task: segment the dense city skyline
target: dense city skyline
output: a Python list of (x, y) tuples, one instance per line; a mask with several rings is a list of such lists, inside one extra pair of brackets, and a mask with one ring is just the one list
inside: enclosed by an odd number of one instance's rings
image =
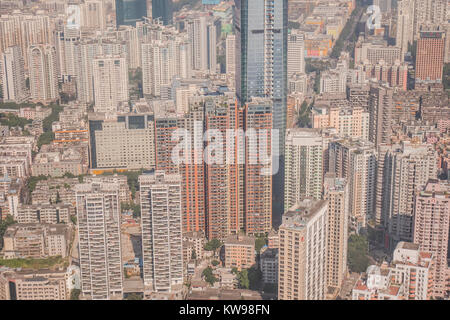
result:
[(446, 0), (207, 0), (3, 0), (0, 4), (0, 300), (448, 300), (450, 296), (449, 238), (450, 210), (450, 3)]

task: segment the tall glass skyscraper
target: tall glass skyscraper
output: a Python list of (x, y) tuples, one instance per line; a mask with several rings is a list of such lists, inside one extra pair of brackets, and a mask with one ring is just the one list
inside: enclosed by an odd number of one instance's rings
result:
[(288, 0), (235, 0), (235, 7), (236, 57), (236, 92), (241, 104), (245, 104), (253, 97), (263, 97), (273, 99), (273, 129), (280, 129), (280, 152), (284, 155), (284, 138), (286, 127), (287, 89), (287, 46)]
[(136, 22), (147, 16), (147, 0), (116, 0), (116, 26), (125, 25), (129, 25), (136, 26)]
[(152, 0), (152, 18), (155, 19), (160, 18), (162, 21), (164, 25), (172, 24), (173, 17), (172, 4), (172, 0)]
[(273, 225), (279, 225), (283, 211), (284, 185), (284, 155), (287, 109), (287, 74), (288, 0), (235, 0), (234, 24), (236, 36), (236, 93), (241, 105), (245, 105), (254, 97), (263, 97), (272, 100), (272, 128), (279, 130), (279, 148), (280, 155), (279, 159), (273, 158), (273, 162), (279, 160), (279, 171), (273, 178), (273, 202), (272, 206), (273, 214)]

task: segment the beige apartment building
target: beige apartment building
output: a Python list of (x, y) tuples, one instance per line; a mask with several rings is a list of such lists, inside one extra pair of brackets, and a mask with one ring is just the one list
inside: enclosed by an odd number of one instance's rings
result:
[(144, 168), (150, 169), (155, 167), (155, 149), (154, 118), (152, 113), (146, 114), (125, 114), (109, 119), (103, 114), (93, 114), (89, 115), (90, 138), (91, 164), (91, 168), (96, 169), (110, 169), (115, 168), (138, 169)]
[(238, 270), (247, 269), (251, 267), (255, 264), (255, 239), (252, 237), (245, 236), (241, 234), (236, 235), (232, 235), (226, 238), (224, 242), (224, 253), (225, 267), (230, 268), (236, 267)]
[(306, 199), (291, 207), (283, 216), (283, 221), (279, 231), (278, 299), (283, 300), (321, 300), (325, 299), (326, 291), (326, 277), (327, 245), (326, 238), (327, 226), (328, 204), (326, 200), (321, 200)]
[(68, 245), (70, 234), (68, 225), (61, 224), (59, 225), (35, 224), (19, 224), (21, 223), (10, 226), (6, 231), (4, 237), (4, 246), (2, 251), (4, 256), (7, 259), (22, 258), (45, 258), (55, 256), (67, 257), (68, 252)]
[(337, 178), (334, 173), (326, 173), (324, 180), (324, 199), (328, 201), (327, 242), (327, 287), (340, 288), (342, 284), (347, 271), (347, 247), (348, 231), (349, 209), (349, 191), (347, 179)]
[(285, 188), (284, 192), (285, 196), (284, 204), (285, 208), (289, 208), (294, 205), (300, 200), (305, 197), (312, 197), (320, 200), (322, 191), (323, 172), (322, 168), (323, 162), (323, 147), (324, 143), (319, 129), (302, 129), (296, 128), (294, 129), (288, 129), (286, 135), (285, 158)]
[(68, 300), (70, 293), (67, 287), (67, 275), (65, 271), (57, 271), (45, 270), (33, 271), (29, 270), (25, 271), (15, 271), (5, 268), (0, 268), (0, 300)]

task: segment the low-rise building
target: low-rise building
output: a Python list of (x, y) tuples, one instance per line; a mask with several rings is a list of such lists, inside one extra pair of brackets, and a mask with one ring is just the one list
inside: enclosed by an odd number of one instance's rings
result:
[(224, 245), (224, 255), (225, 267), (230, 268), (234, 267), (240, 270), (252, 267), (255, 263), (255, 241), (253, 237), (250, 237), (239, 234), (230, 236), (225, 240)]
[(419, 245), (407, 242), (399, 242), (393, 254), (393, 260), (390, 266), (385, 262), (380, 266), (373, 265), (369, 266), (365, 274), (362, 275), (355, 285), (352, 292), (352, 300), (429, 300), (432, 294), (433, 284), (433, 256), (430, 252), (426, 252), (419, 249)]
[(20, 223), (40, 223), (53, 224), (64, 223), (68, 224), (70, 220), (70, 216), (74, 214), (74, 208), (71, 204), (63, 203), (57, 203), (55, 204), (34, 204), (30, 205), (20, 204), (18, 208), (17, 214), (15, 217), (16, 221)]
[(261, 268), (263, 282), (266, 283), (274, 284), (278, 283), (278, 248), (266, 248), (260, 255), (260, 270)]
[(67, 275), (65, 271), (53, 271), (49, 270), (29, 271), (16, 271), (6, 268), (0, 268), (0, 300), (64, 300), (69, 299), (70, 293), (66, 284), (66, 277)]
[(66, 257), (68, 253), (69, 231), (68, 225), (61, 224), (59, 225), (33, 224), (15, 224), (8, 227), (3, 237), (4, 243), (3, 252), (4, 258), (8, 259), (23, 258), (44, 258), (56, 256)]

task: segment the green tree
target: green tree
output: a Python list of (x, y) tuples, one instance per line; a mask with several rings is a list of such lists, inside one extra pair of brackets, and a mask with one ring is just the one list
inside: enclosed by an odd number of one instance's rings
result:
[(70, 295), (70, 300), (79, 300), (79, 298), (81, 291), (80, 289), (72, 289)]
[(242, 289), (249, 289), (250, 285), (249, 277), (248, 275), (248, 271), (247, 269), (243, 269), (238, 275), (238, 277), (239, 287)]
[(216, 260), (212, 260), (211, 264), (213, 265), (211, 266), (215, 266), (219, 265), (220, 262)]
[(222, 246), (222, 244), (220, 240), (216, 239), (213, 239), (211, 240), (205, 244), (204, 249), (207, 251), (215, 251)]
[(195, 250), (194, 248), (191, 255), (191, 259), (194, 260), (198, 259), (197, 258), (197, 255)]
[(349, 237), (348, 244), (348, 263), (350, 271), (360, 273), (366, 271), (369, 264), (369, 259), (367, 255), (368, 253), (368, 242), (366, 236), (353, 234)]
[(259, 253), (262, 247), (268, 243), (267, 237), (265, 236), (259, 236), (261, 237), (257, 237), (255, 241), (255, 249), (257, 253)]
[(260, 270), (256, 268), (252, 267), (253, 268), (248, 269), (248, 273), (249, 287), (251, 290), (258, 290), (261, 288), (262, 280), (262, 274)]
[(128, 294), (124, 300), (143, 300), (142, 294), (135, 293), (132, 293)]
[(0, 247), (3, 247), (3, 237), (8, 227), (16, 223), (16, 221), (14, 221), (13, 216), (7, 214), (6, 219), (2, 220), (0, 220)]
[(212, 268), (209, 266), (203, 270), (202, 275), (202, 276), (205, 280), (208, 283), (212, 286), (215, 285), (213, 284), (219, 280), (214, 276)]

